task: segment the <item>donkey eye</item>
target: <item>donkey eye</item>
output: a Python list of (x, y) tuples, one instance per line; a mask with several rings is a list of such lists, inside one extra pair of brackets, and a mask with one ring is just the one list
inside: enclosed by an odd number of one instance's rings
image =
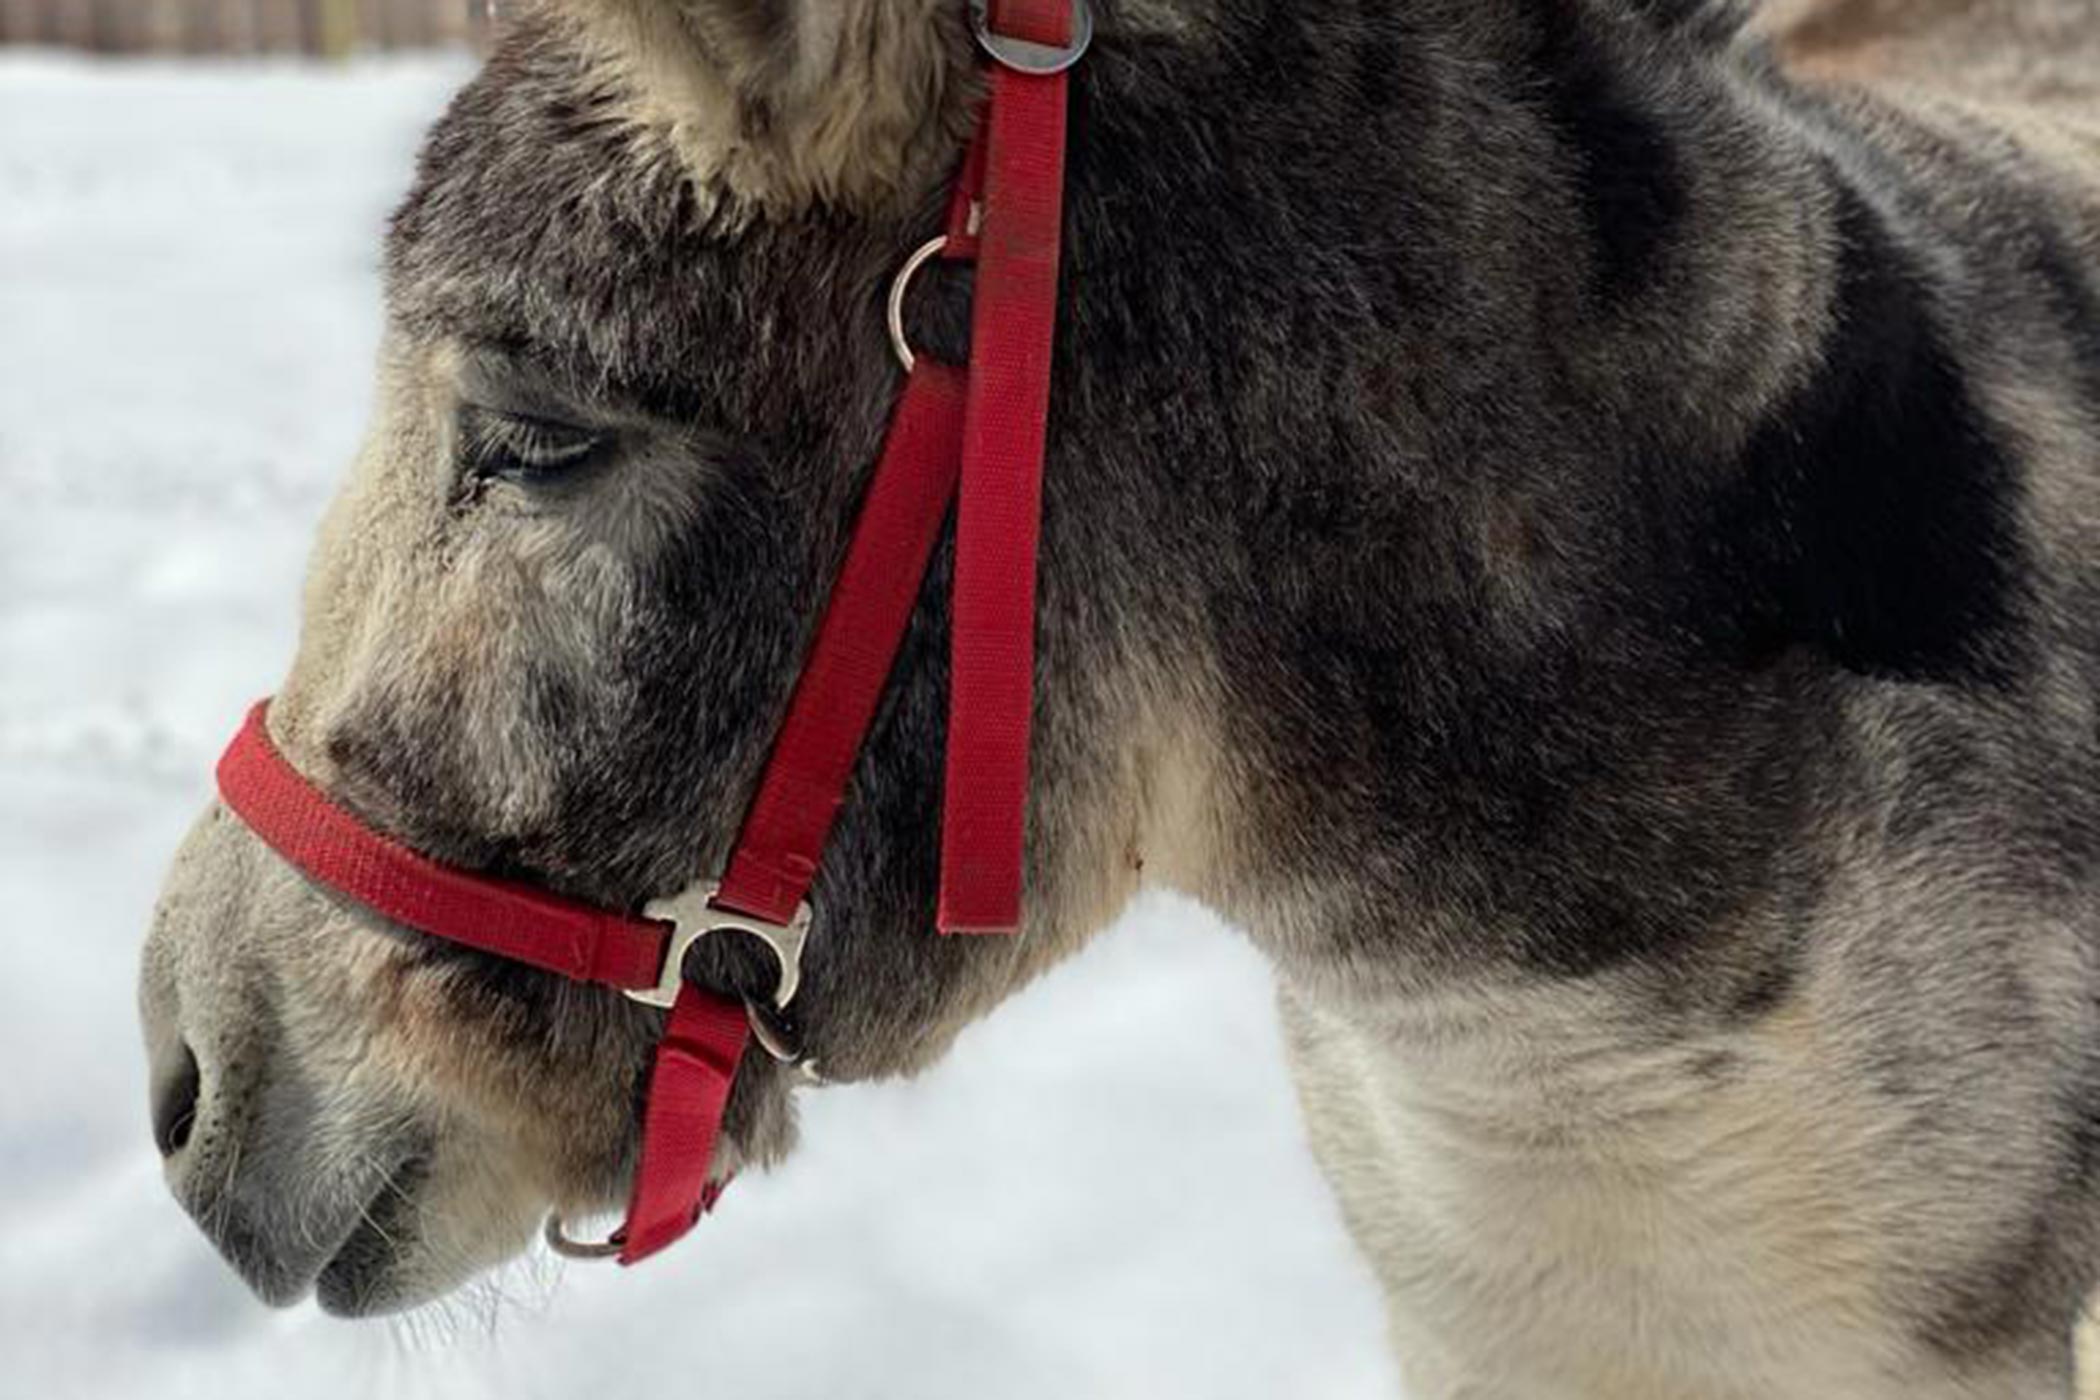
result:
[(459, 460), (462, 471), (475, 480), (506, 479), (528, 484), (549, 480), (583, 467), (596, 458), (609, 440), (606, 433), (555, 420), (464, 405), (459, 412)]

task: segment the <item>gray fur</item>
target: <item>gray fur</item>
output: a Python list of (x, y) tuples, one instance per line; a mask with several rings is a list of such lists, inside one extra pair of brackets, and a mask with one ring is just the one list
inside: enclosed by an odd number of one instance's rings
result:
[[(825, 926), (808, 965), (807, 1038), (837, 1078), (903, 1073), (1108, 919), (1142, 878), (1187, 888), (1245, 927), (1276, 963), (1315, 1145), (1382, 1280), (1418, 1396), (2021, 1396), (2069, 1393), (2072, 1329), (2099, 1266), (2093, 1150), (2100, 1105), (2100, 730), (2100, 158), (2076, 92), (1927, 95), (1914, 60), (1718, 6), (1647, 0), (1408, 0), (1407, 4), (1109, 3), (1074, 94), (1066, 269), (1046, 491), (1029, 934), (1018, 946), (931, 935), (948, 567), (937, 563), (816, 892)], [(943, 55), (917, 129), (856, 148), (890, 163), (829, 184), (675, 135), (584, 2), (520, 25), (435, 131), (390, 242), (387, 418), (316, 554), (305, 643), (276, 716), (281, 743), (343, 798), (433, 854), (629, 906), (716, 869), (748, 795), (896, 391), (878, 300), (900, 256), (936, 227), (968, 82), (951, 7), (904, 65)], [(222, 821), (197, 836), (148, 967), (149, 1025), (254, 1023), (380, 977), (289, 935), (317, 898), (255, 876), (253, 839)], [(470, 1060), (443, 1091), (526, 1115), (517, 1081), (568, 1104), (632, 1095), (648, 1024), (517, 972), (395, 940), (387, 977), (441, 977)], [(447, 434), (459, 399), (503, 394), (611, 435), (608, 459), (555, 488), (464, 482)], [(734, 92), (805, 103), (794, 6), (672, 4)], [(510, 1231), (540, 1203), (616, 1200), (629, 1125), (567, 1147), (515, 1146)], [(211, 937), (275, 972), (279, 991), (222, 988), (182, 971), (191, 886), (216, 890)], [(738, 1084), (733, 1155), (770, 1160), (787, 1146), (786, 1078), (759, 1066)], [(371, 1011), (399, 1062), (368, 1100), (441, 1143), (416, 1034)], [(921, 298), (914, 340), (959, 356), (967, 288), (951, 278)], [(457, 1277), (408, 1250), (361, 1266), (382, 1305)], [(2034, 0), (2012, 8), (2071, 47), (2100, 27), (2092, 0)], [(751, 950), (726, 947), (692, 970), (723, 986), (763, 973)], [(198, 1143), (233, 1132), (205, 1104)]]

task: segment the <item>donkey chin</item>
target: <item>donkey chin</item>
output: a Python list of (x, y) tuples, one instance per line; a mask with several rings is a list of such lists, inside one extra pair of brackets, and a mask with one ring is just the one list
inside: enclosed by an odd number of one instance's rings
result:
[[(616, 997), (567, 990), (522, 977), (516, 987), (318, 892), (217, 805), (200, 818), (178, 853), (143, 961), (139, 998), (152, 1069), (154, 1131), (174, 1195), (261, 1300), (287, 1306), (314, 1291), (325, 1310), (351, 1317), (399, 1310), (437, 1298), (527, 1248), (551, 1211), (576, 1219), (616, 1207), (632, 1169), (632, 1104), (653, 1032), (648, 1017)], [(739, 1125), (768, 1124), (775, 1156), (785, 1148), (785, 1113), (754, 1111), (772, 1093), (762, 1066), (740, 1088)], [(727, 1172), (742, 1159), (731, 1135), (716, 1159)]]

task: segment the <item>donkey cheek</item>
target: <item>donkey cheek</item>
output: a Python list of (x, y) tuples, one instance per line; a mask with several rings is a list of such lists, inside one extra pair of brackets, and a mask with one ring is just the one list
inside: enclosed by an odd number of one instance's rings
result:
[[(574, 1009), (530, 1011), (512, 1004), (494, 1003), (465, 976), (424, 973), (403, 993), (377, 1052), (385, 1075), (416, 1096), (418, 1109), (443, 1121), (498, 1135), (546, 1162), (579, 1154), (593, 1161), (622, 1149), (642, 1065), (613, 1034), (598, 1035), (543, 1023), (541, 1018), (574, 1013)], [(562, 1053), (550, 1049), (565, 1038), (571, 1042)]]

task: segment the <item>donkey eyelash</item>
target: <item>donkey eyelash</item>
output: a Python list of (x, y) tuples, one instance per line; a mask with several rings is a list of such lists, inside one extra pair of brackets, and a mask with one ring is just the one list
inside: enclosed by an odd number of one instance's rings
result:
[(478, 480), (503, 479), (531, 482), (550, 479), (582, 467), (597, 456), (608, 440), (607, 435), (581, 426), (526, 415), (501, 412), (467, 404), (459, 410), (459, 461), (465, 474)]

